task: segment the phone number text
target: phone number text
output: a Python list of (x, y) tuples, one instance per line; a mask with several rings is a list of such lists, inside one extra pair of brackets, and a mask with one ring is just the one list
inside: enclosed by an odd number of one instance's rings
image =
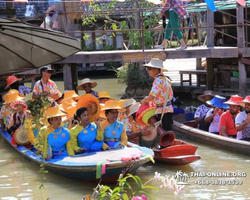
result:
[(243, 183), (243, 181), (239, 179), (229, 180), (217, 179), (219, 180), (209, 180), (205, 179), (207, 180), (196, 180), (195, 183), (197, 185), (242, 185)]

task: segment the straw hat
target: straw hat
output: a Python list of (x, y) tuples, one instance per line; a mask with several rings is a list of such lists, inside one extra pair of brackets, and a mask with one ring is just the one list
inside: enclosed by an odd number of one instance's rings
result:
[(130, 99), (123, 99), (119, 101), (119, 103), (121, 108), (125, 108), (131, 106), (131, 105), (136, 103), (136, 101), (132, 98)]
[(128, 117), (137, 112), (139, 109), (141, 105), (139, 102), (136, 102), (136, 103), (130, 106), (129, 108), (129, 112)]
[(244, 100), (242, 101), (237, 102), (240, 106), (245, 107), (245, 103), (250, 103), (250, 96), (246, 96)]
[(4, 97), (2, 97), (5, 102), (6, 98), (6, 94), (7, 95), (11, 93), (15, 93), (24, 98), (26, 97), (17, 90), (15, 89), (11, 89), (4, 95), (2, 96)]
[(105, 98), (109, 99), (113, 99), (108, 92), (104, 91), (99, 93), (98, 99)]
[(45, 115), (46, 118), (58, 117), (61, 116), (66, 116), (67, 114), (61, 111), (62, 110), (58, 107), (60, 106), (53, 106), (55, 107), (51, 107), (46, 110), (44, 115)]
[(100, 106), (99, 102), (97, 98), (91, 94), (86, 94), (81, 96), (77, 103), (76, 109), (83, 107), (87, 108), (89, 116), (89, 121), (92, 122), (96, 119), (99, 118), (100, 112)]
[(22, 100), (25, 98), (20, 96), (16, 93), (8, 93), (10, 94), (6, 94), (4, 98), (5, 102), (2, 104), (6, 104), (11, 103), (15, 101)]
[(108, 100), (107, 102), (106, 100), (104, 107), (103, 106), (102, 111), (105, 110), (120, 109), (122, 109), (118, 101), (114, 100)]
[(162, 72), (167, 71), (168, 71), (168, 70), (164, 68), (163, 63), (163, 61), (157, 58), (152, 58), (149, 63), (142, 65), (144, 67), (156, 68), (161, 69)]
[(203, 102), (204, 102), (208, 99), (207, 98), (211, 99), (209, 100), (213, 99), (214, 95), (213, 91), (209, 90), (207, 90), (203, 92), (205, 93), (201, 95), (200, 95), (196, 98), (199, 98), (197, 99)]
[(226, 102), (226, 98), (222, 96), (216, 95), (215, 96), (212, 100), (208, 101), (206, 101), (207, 104), (213, 106), (213, 107), (217, 107), (223, 109), (229, 109), (229, 106), (225, 104), (222, 103)]
[(11, 107), (15, 110), (16, 110), (16, 105), (23, 105), (25, 110), (29, 109), (28, 108), (28, 107), (24, 100), (19, 100), (15, 101), (11, 103), (10, 104)]
[(95, 82), (91, 82), (89, 78), (86, 78), (82, 80), (81, 81), (80, 85), (77, 86), (77, 89), (80, 90), (84, 90), (84, 86), (83, 88), (84, 84), (91, 83), (91, 88), (93, 88), (98, 84)]
[(15, 77), (17, 76), (11, 75), (13, 76), (9, 76), (6, 80), (7, 84), (5, 88), (6, 89), (10, 87), (10, 85), (18, 81), (20, 81), (23, 79), (19, 78)]
[(71, 99), (69, 98), (74, 99), (78, 99), (81, 97), (77, 94), (76, 93), (74, 90), (69, 90), (71, 91), (66, 91), (63, 93), (64, 95), (63, 99)]
[(66, 110), (68, 117), (73, 117), (75, 115), (76, 111), (76, 105), (75, 105), (68, 107)]
[(232, 105), (236, 105), (241, 106), (237, 103), (240, 102), (244, 99), (243, 98), (237, 95), (232, 95), (228, 101), (224, 102), (224, 104)]

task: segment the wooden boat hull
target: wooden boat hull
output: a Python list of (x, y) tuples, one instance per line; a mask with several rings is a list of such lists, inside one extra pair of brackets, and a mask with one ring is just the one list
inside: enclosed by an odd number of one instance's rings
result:
[(175, 140), (170, 146), (159, 150), (154, 150), (155, 157), (154, 158), (156, 162), (160, 162), (173, 165), (184, 165), (189, 164), (200, 159), (200, 156), (195, 154), (197, 147), (188, 143), (179, 140)]
[[(81, 156), (73, 157), (67, 157), (62, 160), (56, 161), (50, 161), (45, 163), (45, 169), (51, 172), (67, 177), (76, 179), (80, 179), (84, 181), (97, 181), (100, 180), (96, 178), (96, 172), (97, 164), (100, 163), (92, 162), (94, 156), (98, 155), (104, 159), (99, 161), (106, 161), (106, 156), (110, 154), (119, 155), (121, 156), (123, 153), (119, 150), (112, 150), (110, 151), (103, 151), (95, 153), (92, 153)], [(120, 160), (116, 160), (106, 163), (106, 172), (101, 177), (102, 181), (109, 182), (116, 182), (119, 176), (124, 169), (126, 172), (133, 173), (143, 164), (150, 161), (150, 156), (154, 156), (153, 151), (147, 148), (138, 146), (134, 144), (130, 144), (131, 148), (122, 149), (125, 151), (131, 151), (132, 148), (142, 151), (145, 154), (138, 159), (126, 162)], [(22, 146), (15, 147), (11, 144), (10, 139), (11, 141), (11, 136), (6, 132), (0, 134), (7, 143), (22, 155), (26, 158), (30, 160), (39, 165), (44, 164), (42, 158), (31, 151)]]
[(219, 149), (228, 150), (233, 152), (242, 154), (246, 155), (250, 155), (250, 142), (238, 140), (231, 138), (225, 137), (207, 132), (193, 127), (191, 126), (195, 126), (195, 123), (191, 122), (184, 122), (180, 120), (183, 117), (176, 115), (178, 116), (174, 116), (174, 122), (173, 129), (180, 135), (176, 134), (179, 138), (183, 138), (183, 137), (192, 139), (195, 141), (210, 145), (215, 147)]

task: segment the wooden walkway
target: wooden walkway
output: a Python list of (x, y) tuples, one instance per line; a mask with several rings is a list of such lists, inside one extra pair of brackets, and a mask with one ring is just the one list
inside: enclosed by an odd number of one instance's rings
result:
[[(182, 85), (181, 87), (180, 80), (180, 76), (179, 71), (186, 70), (195, 70), (196, 68), (196, 59), (192, 58), (188, 59), (184, 59), (166, 60), (164, 63), (164, 67), (169, 70), (168, 71), (168, 72), (163, 73), (168, 76), (172, 79), (172, 85), (175, 95), (190, 95), (194, 98), (195, 98), (200, 94), (201, 94), (206, 90), (206, 86), (204, 85), (197, 87), (197, 80), (196, 75), (192, 75), (192, 84), (193, 85), (189, 86), (189, 83), (185, 82), (183, 87)], [(231, 84), (230, 88), (226, 88), (222, 86), (218, 86), (220, 87), (214, 89), (215, 94), (216, 94), (228, 97), (235, 94), (239, 94), (239, 78), (237, 77), (231, 77)], [(248, 88), (250, 88), (250, 80), (248, 77), (247, 82)], [(184, 79), (188, 79), (188, 75), (184, 75)], [(248, 90), (248, 94), (250, 94), (250, 90)]]
[(148, 49), (143, 52), (142, 50), (123, 50), (101, 51), (97, 51), (79, 52), (72, 56), (57, 63), (90, 63), (98, 61), (96, 60), (101, 60), (101, 62), (117, 61), (130, 62), (144, 62), (156, 57), (160, 58), (163, 60), (169, 59), (173, 59), (200, 58), (204, 57), (209, 58), (238, 58), (240, 53), (242, 57), (250, 57), (250, 48), (225, 47), (189, 47), (185, 50), (177, 50), (172, 48), (164, 50), (156, 49)]

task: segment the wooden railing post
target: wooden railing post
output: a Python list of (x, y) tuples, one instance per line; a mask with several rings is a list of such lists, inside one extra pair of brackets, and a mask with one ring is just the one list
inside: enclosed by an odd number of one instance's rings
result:
[[(207, 89), (209, 90), (213, 90), (214, 88), (214, 67), (211, 58), (207, 58)], [(207, 47), (214, 47), (214, 27), (208, 27), (207, 30)], [(207, 8), (207, 26), (214, 26), (214, 12)]]
[[(241, 26), (237, 26), (237, 42), (238, 48), (244, 48), (245, 46), (245, 40), (244, 25), (244, 7), (237, 3), (237, 7), (236, 11), (237, 17), (237, 25), (243, 25)], [(238, 60), (239, 74), (239, 87), (240, 95), (244, 98), (247, 94), (247, 75), (246, 71), (245, 64), (242, 63), (240, 59)]]

